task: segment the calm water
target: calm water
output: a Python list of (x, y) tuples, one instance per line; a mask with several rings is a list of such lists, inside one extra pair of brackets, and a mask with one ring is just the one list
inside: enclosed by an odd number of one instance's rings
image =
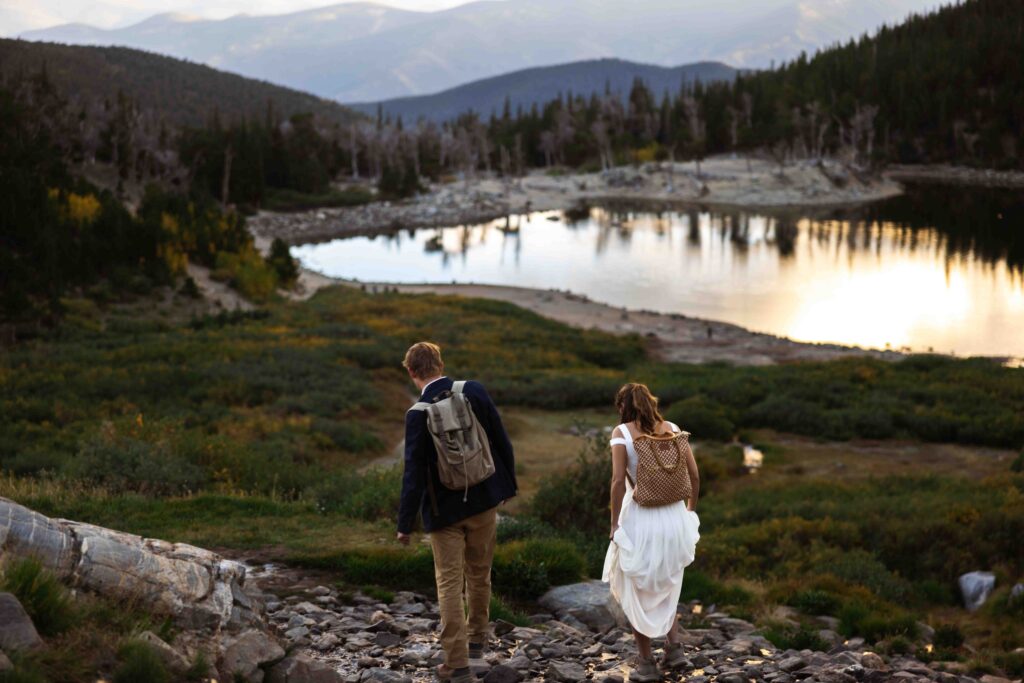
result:
[(388, 236), (350, 238), (293, 248), (293, 253), (308, 267), (333, 276), (369, 281), (490, 283), (571, 290), (611, 304), (721, 320), (799, 340), (943, 352), (1024, 357), (1024, 193), (917, 188), (907, 196), (865, 208), (818, 217), (690, 211), (657, 214), (594, 208), (586, 215), (569, 217), (560, 212), (535, 213), (475, 226), (420, 230)]

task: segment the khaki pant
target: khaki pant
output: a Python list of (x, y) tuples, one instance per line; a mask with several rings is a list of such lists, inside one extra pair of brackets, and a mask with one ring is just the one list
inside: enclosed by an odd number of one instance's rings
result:
[[(488, 635), (492, 560), (496, 542), (496, 507), (430, 533), (430, 540), (433, 552), (441, 625), (440, 641), (446, 656), (446, 665), (454, 670), (469, 666), (468, 642), (486, 643)], [(468, 606), (468, 626), (464, 601)]]

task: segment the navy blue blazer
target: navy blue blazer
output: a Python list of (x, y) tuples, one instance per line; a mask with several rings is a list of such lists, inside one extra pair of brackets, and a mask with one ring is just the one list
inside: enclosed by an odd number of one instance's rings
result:
[[(404, 471), (397, 531), (407, 534), (412, 532), (418, 512), (422, 511), (424, 530), (428, 532), (442, 528), (495, 507), (503, 501), (516, 495), (517, 485), (515, 474), (513, 448), (495, 405), (482, 385), (474, 381), (468, 381), (463, 389), (474, 412), (488, 436), (496, 472), (485, 481), (469, 488), (467, 500), (463, 501), (464, 492), (447, 489), (440, 482), (437, 470), (437, 452), (427, 426), (427, 420), (425, 411), (408, 411), (406, 415), (406, 427)], [(454, 382), (446, 376), (427, 386), (420, 400), (429, 403), (440, 394), (451, 389)]]

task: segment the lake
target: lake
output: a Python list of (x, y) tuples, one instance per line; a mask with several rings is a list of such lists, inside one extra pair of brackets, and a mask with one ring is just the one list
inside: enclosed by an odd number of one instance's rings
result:
[(613, 305), (720, 320), (798, 340), (959, 354), (1024, 357), (1024, 192), (916, 186), (904, 196), (860, 208), (811, 213), (691, 210), (656, 213), (596, 207), (583, 212), (537, 212), (479, 225), (409, 231), (373, 237), (355, 237), (295, 247), (292, 252), (307, 267), (331, 276), (374, 282), (431, 283), (481, 283), (570, 290)]

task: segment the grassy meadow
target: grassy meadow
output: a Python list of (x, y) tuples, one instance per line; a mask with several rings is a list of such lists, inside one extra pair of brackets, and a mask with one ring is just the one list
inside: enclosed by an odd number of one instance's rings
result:
[[(41, 512), (217, 549), (236, 557), (279, 561), (328, 571), (345, 585), (430, 589), (433, 574), (427, 546), (397, 547), (392, 539), (400, 476), (395, 452), (412, 389), (399, 364), (408, 344), (427, 337), (443, 345), (450, 375), (480, 379), (496, 397), (516, 447), (521, 495), (504, 509), (494, 576), (503, 614), (515, 619), (549, 586), (599, 574), (606, 542), (609, 465), (602, 428), (616, 421), (609, 404), (616, 388), (628, 378), (649, 382), (663, 402), (667, 416), (693, 433), (702, 474), (702, 539), (683, 594), (754, 620), (779, 644), (821, 644), (815, 615), (835, 617), (844, 636), (862, 635), (887, 651), (916, 650), (919, 657), (959, 660), (974, 671), (1023, 672), (1024, 602), (1011, 600), (1008, 589), (1024, 577), (1024, 372), (985, 361), (921, 356), (894, 363), (863, 359), (757, 368), (663, 364), (647, 356), (644, 340), (570, 328), (505, 303), (447, 297), (374, 294), (338, 286), (300, 304), (274, 301), (255, 313), (199, 317), (143, 313), (148, 306), (67, 302), (77, 313), (52, 335), (6, 348), (0, 359), (0, 493)], [(959, 607), (956, 576), (977, 569), (997, 572), (997, 591), (982, 610), (970, 616)], [(746, 474), (734, 435), (763, 449), (767, 464), (757, 475)], [(938, 629), (932, 651), (920, 646), (921, 620)]]

